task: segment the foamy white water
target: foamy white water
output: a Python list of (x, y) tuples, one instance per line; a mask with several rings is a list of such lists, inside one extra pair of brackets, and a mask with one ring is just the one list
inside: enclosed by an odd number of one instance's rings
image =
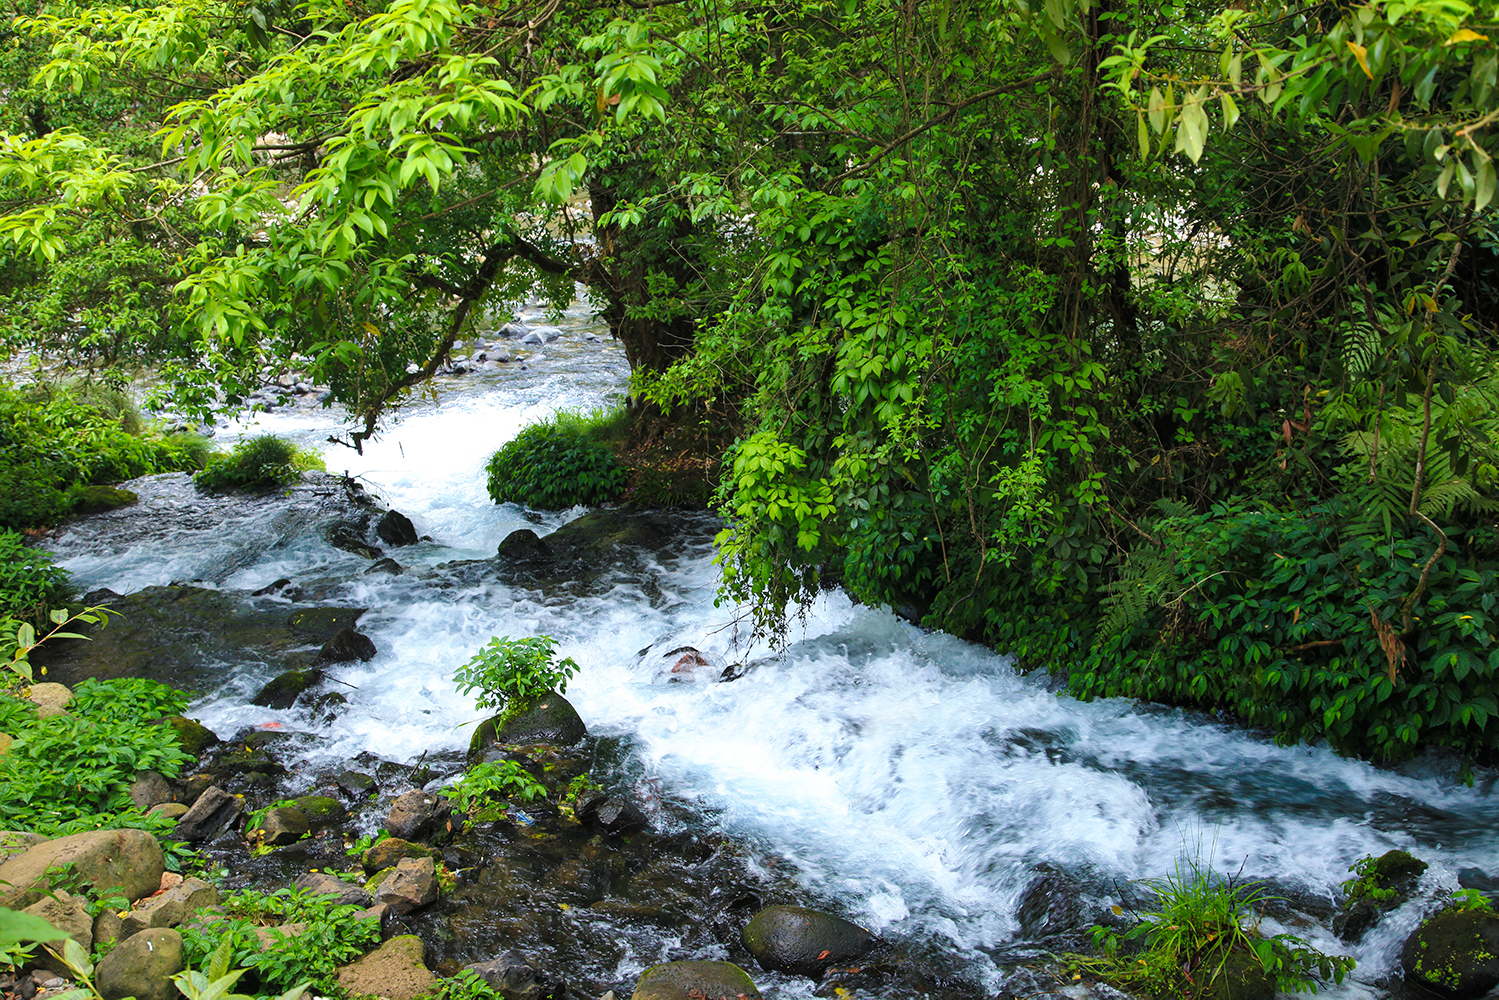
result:
[[(1489, 777), (1470, 789), (1439, 768), (1380, 769), (1315, 748), (1286, 747), (1198, 716), (1107, 701), (1084, 704), (1048, 691), (1044, 678), (1016, 676), (1007, 659), (948, 636), (928, 634), (834, 592), (810, 607), (784, 656), (737, 640), (733, 609), (715, 607), (709, 531), (645, 575), (621, 573), (606, 591), (580, 596), (496, 583), (437, 586), (416, 576), (362, 576), (367, 563), (290, 524), (164, 532), (123, 552), (61, 551), (82, 585), (124, 590), (198, 576), (225, 588), (255, 589), (276, 578), (339, 578), (338, 601), (372, 608), (360, 624), (381, 650), (372, 662), (339, 668), (350, 701), (314, 753), (329, 761), (371, 751), (400, 762), (465, 745), (478, 711), (452, 687), (451, 672), (492, 635), (551, 634), (584, 668), (566, 692), (594, 733), (624, 738), (641, 791), (692, 805), (698, 816), (794, 867), (812, 899), (830, 900), (878, 933), (965, 955), (974, 978), (998, 984), (1000, 961), (1026, 949), (1019, 904), (1040, 871), (1061, 872), (1072, 881), (1084, 914), (1101, 912), (1130, 880), (1164, 876), (1183, 855), (1199, 857), (1227, 875), (1269, 879), (1308, 903), (1333, 901), (1355, 858), (1401, 847), (1430, 862), (1422, 899), (1392, 916), (1352, 952), (1360, 964), (1354, 980), (1332, 995), (1359, 998), (1396, 969), (1400, 942), (1432, 900), (1454, 889), (1460, 868), (1499, 869), (1499, 818)], [(580, 511), (538, 516), (487, 500), (482, 468), (490, 452), (526, 423), (564, 406), (595, 406), (622, 388), (622, 365), (612, 344), (564, 353), (575, 370), (559, 374), (540, 364), (490, 384), (473, 383), (408, 409), (363, 456), (326, 444), (329, 468), (358, 476), (434, 541), (393, 554), (417, 570), (455, 559), (488, 556), (508, 531), (527, 525), (545, 534)], [(243, 698), (268, 676), (248, 665), (198, 711), (223, 736), (247, 724), (307, 725), (304, 715), (248, 707)], [(684, 643), (751, 669), (733, 683), (665, 683), (658, 653)], [(263, 415), (256, 426), (316, 444), (339, 427), (325, 411)], [(1348, 952), (1315, 920), (1287, 927), (1329, 951)], [(231, 555), (234, 568), (215, 577), (205, 569)]]

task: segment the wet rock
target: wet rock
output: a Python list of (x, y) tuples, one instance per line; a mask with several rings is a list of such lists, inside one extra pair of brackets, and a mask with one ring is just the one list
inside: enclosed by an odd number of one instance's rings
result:
[(257, 836), (262, 844), (273, 847), (292, 844), (310, 834), (310, 824), (305, 814), (299, 809), (292, 807), (276, 807), (267, 811), (258, 827), (250, 835)]
[(438, 852), (422, 844), (416, 844), (397, 837), (388, 837), (377, 842), (367, 849), (361, 859), (362, 866), (367, 873), (372, 874), (394, 867), (404, 858), (437, 858)]
[(545, 542), (531, 529), (524, 528), (515, 530), (508, 534), (498, 547), (497, 555), (516, 561), (538, 561), (550, 558), (551, 552)]
[(374, 995), (390, 1000), (413, 1000), (431, 990), (438, 980), (424, 966), (425, 949), (421, 939), (414, 935), (403, 935), (389, 939), (377, 949), (352, 963), (339, 969), (337, 975), (338, 983), (348, 995)]
[(141, 932), (120, 942), (99, 964), (95, 972), (96, 985), (103, 1000), (122, 1000), (128, 996), (138, 1000), (175, 1000), (179, 994), (170, 977), (184, 969), (182, 937), (176, 930), (157, 928)]
[(488, 749), (496, 746), (542, 744), (568, 746), (578, 743), (587, 735), (586, 727), (572, 705), (559, 694), (551, 693), (534, 699), (517, 701), (508, 706), (505, 711), (479, 724), (471, 740), (468, 757), (471, 761), (481, 758)]
[(195, 757), (200, 757), (210, 747), (220, 742), (218, 737), (209, 729), (196, 721), (177, 715), (158, 720), (151, 724), (168, 726), (173, 730), (183, 751)]
[(201, 878), (189, 878), (155, 895), (146, 898), (122, 917), (117, 937), (124, 939), (149, 928), (165, 928), (176, 927), (196, 912), (207, 907), (216, 906), (220, 901), (219, 889)]
[(40, 917), (77, 942), (86, 952), (92, 947), (93, 935), (93, 918), (88, 914), (87, 900), (60, 889), (54, 889), (51, 894), (26, 907), (24, 912)]
[(252, 596), (267, 596), (278, 592), (286, 588), (291, 586), (292, 582), (289, 578), (281, 578), (266, 586), (252, 592)]
[(80, 884), (101, 889), (118, 888), (127, 899), (133, 901), (157, 890), (164, 868), (162, 849), (153, 834), (138, 830), (106, 830), (80, 833), (37, 844), (0, 865), (0, 906), (15, 908), (27, 906), (41, 898), (47, 885), (46, 876), (49, 870), (71, 867)]
[(329, 544), (336, 548), (373, 560), (381, 558), (385, 553), (378, 547), (365, 540), (363, 526), (349, 522), (342, 522), (329, 529), (326, 536)]
[(419, 541), (419, 536), (410, 520), (394, 509), (385, 513), (376, 524), (375, 530), (377, 537), (388, 544), (397, 547), (415, 544)]
[(351, 770), (345, 770), (338, 776), (337, 783), (339, 790), (352, 799), (364, 799), (377, 792), (377, 784), (374, 778), (367, 774)]
[(744, 946), (763, 968), (769, 971), (781, 971), (818, 978), (831, 966), (850, 964), (865, 955), (874, 946), (874, 939), (867, 930), (832, 914), (796, 906), (777, 905), (763, 909), (753, 917), (745, 927), (742, 936)]
[(400, 575), (404, 574), (404, 568), (394, 559), (388, 557), (378, 560), (364, 571), (366, 575), (386, 574), (391, 575)]
[(109, 486), (87, 486), (76, 493), (73, 513), (80, 515), (94, 514), (133, 505), (139, 502), (139, 496), (132, 491)]
[(371, 906), (371, 896), (359, 886), (346, 881), (326, 872), (314, 871), (298, 876), (294, 883), (297, 888), (317, 895), (330, 897), (336, 905), (352, 905), (363, 908)]
[(624, 799), (594, 794), (580, 800), (575, 813), (580, 821), (599, 827), (612, 834), (621, 835), (643, 828), (648, 824), (648, 819), (638, 807)]
[(252, 705), (276, 709), (287, 709), (292, 707), (300, 696), (323, 680), (325, 676), (321, 670), (293, 670), (284, 672), (265, 685), (251, 700)]
[(190, 806), (196, 802), (208, 788), (213, 787), (213, 776), (209, 773), (201, 772), (192, 775), (181, 781), (181, 791), (178, 799)]
[(564, 992), (549, 982), (536, 963), (518, 951), (509, 951), (492, 960), (468, 965), (484, 982), (507, 1000), (553, 1000)]
[(391, 872), (382, 879), (373, 894), (376, 901), (387, 905), (395, 915), (405, 915), (427, 906), (439, 897), (439, 885), (435, 872), (435, 861), (431, 858), (408, 858), (401, 860)]
[(27, 691), (26, 697), (36, 705), (38, 718), (44, 719), (67, 714), (66, 710), (73, 700), (72, 690), (61, 683), (45, 682), (32, 685)]
[(1340, 910), (1333, 917), (1332, 928), (1342, 941), (1351, 942), (1359, 938), (1386, 913), (1397, 908), (1408, 900), (1416, 888), (1419, 878), (1427, 869), (1427, 864), (1404, 851), (1392, 850), (1371, 861), (1361, 861), (1350, 870), (1359, 874)]
[(1082, 897), (1082, 889), (1075, 880), (1053, 865), (1043, 864), (1037, 866), (1037, 873), (1022, 893), (1017, 907), (1016, 916), (1027, 939), (1035, 940), (1077, 929), (1085, 922), (1077, 901)]
[(347, 815), (347, 811), (341, 802), (329, 796), (319, 795), (299, 796), (295, 801), (296, 808), (303, 812), (311, 826), (315, 828), (342, 821)]
[(632, 994), (632, 1000), (699, 1000), (703, 997), (733, 999), (741, 996), (750, 1000), (761, 1000), (761, 996), (753, 981), (743, 969), (729, 962), (707, 961), (681, 961), (660, 964), (647, 968), (641, 975)]
[(293, 612), (286, 621), (295, 636), (305, 641), (325, 642), (346, 628), (352, 628), (368, 609), (348, 607), (317, 607), (303, 609)]
[(215, 786), (211, 786), (200, 795), (186, 814), (178, 822), (173, 835), (178, 839), (196, 843), (209, 839), (230, 825), (239, 815), (243, 808), (243, 801), (240, 797), (232, 795)]
[(1440, 996), (1460, 1000), (1480, 997), (1499, 985), (1499, 914), (1477, 910), (1448, 909), (1430, 918), (1408, 937), (1402, 950), (1401, 963), (1408, 978)]
[(452, 802), (442, 796), (414, 790), (400, 796), (394, 801), (385, 823), (385, 829), (394, 837), (410, 841), (425, 841), (451, 833)]
[(156, 772), (143, 770), (138, 772), (129, 790), (129, 796), (136, 809), (143, 812), (158, 804), (170, 802), (174, 798), (172, 788), (163, 776)]
[(161, 814), (172, 820), (178, 820), (189, 811), (189, 806), (183, 803), (175, 802), (164, 802), (150, 807), (146, 812)]
[(344, 628), (324, 644), (317, 657), (318, 663), (332, 663), (349, 662), (357, 659), (366, 662), (374, 658), (377, 652), (376, 646), (369, 637), (350, 628)]
[(1199, 1000), (1275, 1000), (1278, 986), (1275, 977), (1266, 971), (1257, 956), (1242, 952), (1233, 952), (1224, 962), (1221, 971), (1199, 994)]

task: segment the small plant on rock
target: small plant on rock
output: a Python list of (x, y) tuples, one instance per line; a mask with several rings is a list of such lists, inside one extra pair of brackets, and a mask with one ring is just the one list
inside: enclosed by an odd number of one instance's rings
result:
[(570, 656), (557, 661), (554, 650), (557, 642), (549, 635), (517, 639), (506, 637), (493, 638), (466, 664), (456, 671), (455, 678), (459, 691), (465, 694), (477, 689), (481, 692), (475, 703), (482, 709), (498, 709), (510, 702), (522, 702), (551, 692), (564, 693), (568, 679), (580, 668)]
[(289, 442), (271, 435), (264, 435), (241, 442), (228, 454), (221, 453), (212, 456), (203, 470), (194, 476), (194, 481), (201, 487), (212, 490), (243, 489), (247, 490), (264, 489), (296, 483), (304, 471), (321, 470), (326, 468), (320, 456), (302, 449)]
[(552, 420), (525, 427), (517, 436), (494, 453), (487, 466), (489, 493), (496, 503), (513, 502), (543, 509), (562, 509), (577, 505), (598, 505), (614, 499), (624, 489), (629, 475), (607, 446), (590, 435), (607, 420), (607, 414), (587, 417), (559, 412)]
[(463, 774), (446, 792), (447, 796), (458, 804), (461, 811), (469, 813), (497, 800), (509, 799), (530, 802), (547, 797), (547, 788), (514, 760), (479, 763)]

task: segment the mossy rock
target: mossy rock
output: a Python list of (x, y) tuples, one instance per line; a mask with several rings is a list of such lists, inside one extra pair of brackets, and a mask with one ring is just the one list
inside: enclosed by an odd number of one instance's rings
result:
[(82, 515), (100, 513), (136, 504), (139, 499), (138, 495), (131, 491), (109, 486), (89, 486), (76, 491), (73, 495), (75, 499), (74, 513)]
[(347, 607), (316, 607), (296, 610), (288, 617), (288, 624), (292, 632), (299, 637), (320, 643), (328, 641), (345, 628), (352, 628), (367, 609)]
[(251, 704), (262, 707), (281, 709), (291, 708), (300, 696), (323, 680), (324, 674), (319, 670), (290, 670), (279, 675), (264, 686), (251, 700)]
[(651, 966), (642, 973), (632, 994), (632, 1000), (690, 1000), (694, 997), (727, 998), (743, 997), (749, 1000), (761, 1000), (761, 995), (750, 976), (741, 968), (733, 963), (717, 961), (678, 961)]
[(1448, 909), (1427, 920), (1406, 940), (1401, 957), (1402, 966), (1408, 978), (1441, 996), (1461, 1000), (1480, 997), (1499, 985), (1499, 916), (1490, 911)]
[(1402, 850), (1391, 850), (1375, 859), (1372, 873), (1380, 888), (1388, 888), (1396, 881), (1407, 878), (1417, 878), (1429, 868), (1428, 864)]
[(533, 699), (511, 702), (503, 712), (478, 724), (470, 743), (469, 758), (471, 762), (480, 759), (486, 750), (495, 746), (546, 744), (556, 746), (569, 746), (580, 742), (587, 734), (586, 727), (573, 706), (559, 694), (553, 692)]
[[(1374, 860), (1367, 871), (1354, 885), (1350, 894), (1332, 920), (1333, 931), (1346, 943), (1357, 940), (1386, 913), (1404, 904), (1415, 889), (1419, 878), (1428, 868), (1427, 864), (1404, 851), (1391, 850)], [(1369, 890), (1378, 891), (1383, 898), (1376, 898)]]
[(867, 930), (832, 914), (797, 906), (778, 905), (764, 908), (749, 921), (742, 933), (743, 945), (767, 971), (782, 971), (817, 978), (829, 967), (855, 962), (873, 947), (874, 939)]
[(201, 757), (208, 748), (219, 743), (219, 738), (210, 730), (195, 720), (176, 715), (157, 720), (152, 724), (169, 726), (175, 733), (179, 743), (184, 751), (194, 757)]
[(329, 796), (307, 795), (295, 799), (295, 806), (302, 812), (313, 827), (317, 827), (339, 822), (347, 816), (347, 811), (341, 802)]
[(1258, 957), (1252, 953), (1235, 951), (1229, 954), (1218, 974), (1207, 983), (1199, 994), (1200, 1000), (1274, 1000), (1278, 987), (1276, 978), (1266, 970)]

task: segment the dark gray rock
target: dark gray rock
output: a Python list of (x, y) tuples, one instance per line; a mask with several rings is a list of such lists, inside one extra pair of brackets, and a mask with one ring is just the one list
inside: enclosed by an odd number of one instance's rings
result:
[(470, 964), (467, 968), (474, 971), (485, 983), (508, 1000), (554, 1000), (562, 994), (558, 986), (550, 982), (537, 964), (519, 951), (508, 951), (489, 961)]
[(398, 797), (394, 802), (385, 823), (385, 828), (394, 837), (409, 841), (421, 841), (444, 837), (452, 832), (453, 804), (443, 796), (413, 790)]
[(270, 809), (265, 814), (256, 830), (251, 832), (252, 836), (258, 835), (264, 845), (273, 847), (289, 845), (296, 842), (309, 834), (311, 827), (306, 815), (299, 809), (284, 806)]
[(296, 610), (286, 621), (295, 637), (310, 642), (325, 642), (346, 628), (352, 628), (367, 609), (348, 607), (315, 607)]
[(186, 814), (178, 822), (173, 835), (178, 839), (190, 842), (206, 841), (230, 825), (239, 815), (244, 807), (242, 799), (226, 792), (216, 786), (211, 786), (200, 795)]
[(301, 695), (321, 682), (325, 678), (321, 670), (288, 670), (270, 681), (250, 700), (252, 705), (276, 709), (287, 709), (292, 707)]
[(336, 905), (353, 905), (363, 908), (371, 906), (371, 897), (362, 887), (345, 881), (329, 873), (320, 871), (311, 871), (297, 877), (294, 884), (298, 888), (317, 895), (330, 897)]
[(1402, 950), (1401, 963), (1408, 979), (1443, 997), (1459, 1000), (1475, 1000), (1499, 985), (1499, 916), (1490, 911), (1448, 909), (1430, 918), (1408, 937)]
[(497, 746), (539, 744), (570, 746), (580, 742), (587, 734), (586, 727), (571, 704), (560, 695), (552, 693), (537, 698), (513, 703), (503, 712), (477, 725), (469, 750), (470, 761), (481, 758), (488, 749)]
[(646, 827), (648, 821), (643, 812), (631, 803), (618, 797), (592, 796), (579, 802), (576, 814), (581, 821), (597, 826), (612, 834), (621, 835)]
[(497, 555), (519, 561), (538, 561), (550, 558), (550, 549), (533, 530), (524, 528), (511, 531), (499, 545)]
[(767, 971), (781, 971), (818, 978), (830, 967), (855, 962), (873, 947), (874, 939), (867, 930), (834, 915), (802, 907), (777, 905), (765, 908), (755, 915), (744, 928), (742, 939), (746, 949)]
[(369, 661), (377, 654), (377, 648), (369, 637), (350, 628), (344, 628), (325, 643), (317, 656), (317, 663), (334, 663), (349, 662), (354, 660)]
[(143, 770), (137, 772), (136, 778), (130, 787), (129, 794), (132, 802), (139, 811), (144, 812), (157, 804), (171, 802), (174, 798), (171, 786), (163, 776), (153, 771)]
[(377, 784), (375, 779), (370, 775), (351, 770), (347, 770), (340, 773), (337, 779), (337, 784), (340, 791), (351, 798), (365, 798), (377, 792)]
[(375, 530), (377, 537), (388, 544), (397, 547), (415, 544), (420, 540), (412, 522), (402, 514), (393, 509), (385, 513), (376, 524)]
[(379, 547), (370, 543), (365, 539), (363, 526), (348, 522), (344, 522), (335, 525), (327, 531), (327, 540), (333, 547), (375, 560), (385, 555)]
[(404, 568), (394, 559), (387, 557), (377, 561), (365, 570), (365, 575), (400, 575), (404, 574)]

